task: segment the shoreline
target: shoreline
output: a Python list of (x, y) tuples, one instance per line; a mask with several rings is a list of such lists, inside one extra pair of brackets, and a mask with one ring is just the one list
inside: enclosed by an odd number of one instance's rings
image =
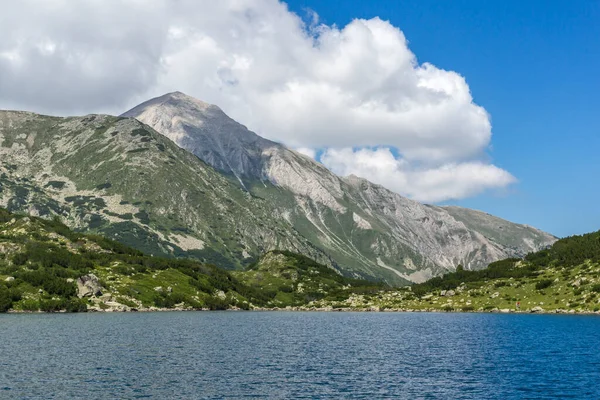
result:
[(91, 309), (85, 312), (68, 312), (64, 310), (54, 312), (40, 311), (10, 310), (3, 314), (63, 314), (98, 313), (102, 314), (107, 313), (150, 313), (173, 312), (297, 312), (342, 313), (347, 312), (370, 313), (446, 313), (451, 314), (455, 313), (468, 314), (522, 314), (529, 315), (533, 314), (544, 315), (596, 315), (600, 316), (600, 311), (588, 311), (557, 309), (553, 310), (538, 310), (534, 311), (528, 310), (521, 311), (502, 309), (504, 310), (468, 311), (459, 310), (409, 309), (362, 309), (340, 308), (305, 308), (299, 307), (277, 308), (256, 308), (247, 310), (241, 309), (230, 309), (220, 310), (198, 309), (170, 308), (156, 308), (155, 307), (140, 309), (109, 309), (103, 310), (95, 309)]

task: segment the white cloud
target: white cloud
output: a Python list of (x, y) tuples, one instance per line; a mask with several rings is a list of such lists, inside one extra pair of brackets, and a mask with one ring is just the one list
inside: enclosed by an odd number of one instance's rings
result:
[(309, 157), (310, 158), (315, 159), (317, 154), (316, 150), (310, 148), (306, 148), (302, 147), (300, 148), (296, 148), (295, 150), (300, 153)]
[(437, 202), (450, 199), (458, 199), (476, 195), (488, 189), (495, 189), (504, 187), (517, 181), (511, 174), (495, 166), (476, 161), (460, 163), (450, 163), (431, 168), (421, 168), (415, 167), (405, 160), (394, 156), (388, 148), (354, 150), (350, 148), (343, 149), (328, 149), (321, 157), (322, 162), (333, 171), (341, 175), (354, 175), (365, 177), (374, 182), (415, 199), (426, 202)]
[[(108, 0), (104, 1), (24, 0), (5, 5), (0, 16), (0, 107), (25, 109), (58, 114), (98, 112), (118, 113), (150, 97), (177, 90), (218, 105), (234, 118), (266, 137), (280, 141), (313, 157), (316, 149), (379, 147), (379, 153), (367, 150), (336, 158), (337, 171), (355, 170), (355, 165), (342, 166), (343, 160), (354, 163), (356, 157), (372, 157), (376, 164), (383, 148), (394, 148), (399, 155), (386, 164), (386, 172), (370, 167), (355, 172), (414, 198), (443, 200), (449, 198), (470, 196), (488, 188), (503, 187), (512, 181), (508, 173), (484, 161), (491, 138), (490, 118), (483, 108), (474, 103), (466, 80), (457, 73), (417, 61), (400, 29), (378, 18), (366, 20), (358, 19), (341, 28), (319, 24), (317, 14), (311, 14), (308, 26), (284, 4), (275, 0), (170, 1)], [(332, 163), (337, 150), (329, 150), (322, 161)], [(398, 171), (402, 171), (406, 183), (393, 183), (401, 178)], [(432, 182), (427, 188), (421, 183), (423, 179)]]

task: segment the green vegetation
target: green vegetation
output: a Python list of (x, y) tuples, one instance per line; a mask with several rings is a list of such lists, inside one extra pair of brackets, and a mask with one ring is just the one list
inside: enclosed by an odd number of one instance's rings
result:
[[(356, 291), (374, 293), (382, 289), (381, 285), (341, 276), (333, 270), (306, 257), (287, 252), (271, 252), (250, 267), (248, 271), (232, 273), (212, 265), (189, 259), (178, 259), (147, 256), (139, 251), (98, 235), (88, 235), (73, 231), (56, 219), (50, 220), (14, 214), (0, 208), (0, 313), (10, 310), (23, 311), (54, 311), (121, 310), (163, 308), (196, 309), (216, 309), (302, 306), (311, 301), (343, 299)], [(92, 274), (97, 280), (99, 294), (86, 293), (84, 282), (78, 283), (78, 279)]]
[[(155, 307), (159, 308), (208, 309), (247, 308), (264, 305), (271, 299), (258, 288), (246, 285), (226, 271), (212, 265), (185, 259), (172, 259), (147, 256), (136, 250), (97, 235), (87, 235), (74, 232), (57, 220), (48, 220), (12, 214), (0, 208), (0, 311), (4, 312), (10, 309), (25, 311), (84, 311), (88, 309), (141, 309)], [(96, 275), (102, 288), (102, 295), (79, 298), (77, 279), (88, 274)]]
[(600, 231), (597, 232), (574, 236), (562, 239), (556, 242), (551, 248), (527, 255), (525, 259), (529, 264), (539, 267), (555, 266), (572, 267), (579, 265), (587, 261), (594, 263), (600, 263)]
[(268, 307), (298, 307), (317, 301), (336, 301), (346, 299), (353, 293), (376, 293), (387, 288), (383, 284), (344, 277), (332, 269), (318, 263), (307, 257), (286, 251), (272, 251), (250, 266), (247, 271), (233, 273), (239, 279), (262, 294), (262, 298)]
[[(13, 214), (0, 207), (0, 312), (17, 311), (78, 312), (92, 310), (98, 311), (172, 309), (291, 309), (460, 311), (464, 312), (515, 311), (598, 312), (600, 308), (600, 232), (560, 240), (551, 248), (527, 256), (523, 259), (507, 259), (493, 263), (485, 270), (471, 271), (459, 266), (455, 272), (404, 288), (393, 288), (383, 284), (343, 276), (336, 271), (307, 257), (286, 251), (271, 251), (249, 265), (245, 271), (228, 271), (211, 264), (191, 259), (179, 259), (148, 256), (137, 250), (98, 235), (88, 235), (72, 231), (57, 219), (50, 220)], [(218, 252), (211, 256), (208, 247), (204, 251), (207, 257), (218, 259)]]
[(371, 295), (352, 295), (346, 300), (338, 302), (320, 302), (317, 307), (443, 311), (482, 311), (581, 312), (598, 312), (600, 308), (600, 231), (589, 234), (562, 239), (555, 243), (551, 248), (527, 255), (524, 259), (507, 259), (490, 264), (485, 270), (469, 271), (459, 267), (456, 271), (407, 288), (379, 292)]

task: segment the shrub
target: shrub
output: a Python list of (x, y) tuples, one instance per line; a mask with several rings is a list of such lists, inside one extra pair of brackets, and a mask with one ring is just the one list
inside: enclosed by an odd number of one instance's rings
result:
[(131, 308), (137, 308), (138, 306), (136, 303), (126, 298), (122, 297), (117, 297), (116, 300), (119, 303), (127, 306)]
[(553, 280), (549, 279), (545, 279), (537, 282), (535, 286), (536, 290), (541, 290), (545, 289), (549, 287), (553, 284)]
[(28, 299), (21, 302), (21, 307), (23, 311), (37, 311), (40, 309), (40, 305), (38, 301), (33, 299)]
[(67, 312), (87, 312), (87, 306), (84, 300), (80, 299), (72, 299), (66, 301), (64, 308)]

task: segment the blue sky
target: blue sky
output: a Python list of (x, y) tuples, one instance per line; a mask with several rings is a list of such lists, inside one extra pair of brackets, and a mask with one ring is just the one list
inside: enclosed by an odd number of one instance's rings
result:
[(494, 164), (512, 173), (519, 181), (506, 193), (480, 196), (451, 203), (482, 210), (507, 219), (532, 225), (559, 236), (578, 234), (600, 229), (600, 124), (599, 120), (600, 110), (600, 2), (586, 1), (386, 1), (327, 1), (293, 0), (288, 2), (290, 9), (303, 16), (308, 8), (316, 11), (323, 23), (344, 26), (354, 18), (370, 18), (376, 16), (389, 21), (403, 31), (420, 62), (428, 61), (441, 68), (456, 71), (466, 78), (475, 101), (490, 113), (493, 127), (492, 145), (488, 152)]

